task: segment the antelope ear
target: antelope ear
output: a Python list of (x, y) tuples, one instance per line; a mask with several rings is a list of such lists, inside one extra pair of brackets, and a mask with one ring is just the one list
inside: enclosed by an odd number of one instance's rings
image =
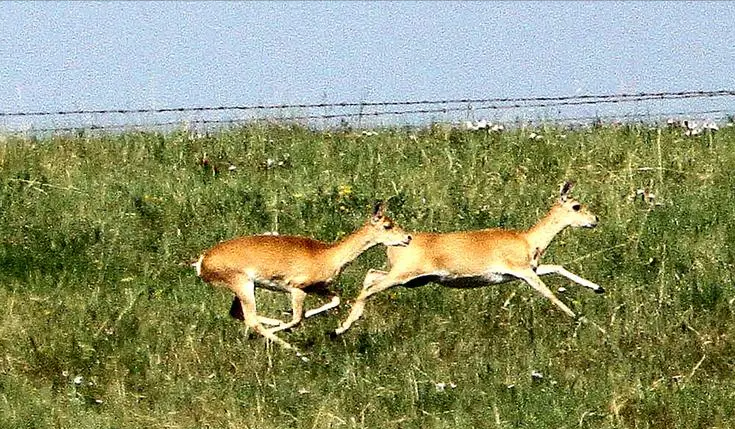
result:
[(560, 190), (560, 201), (564, 202), (567, 198), (570, 191), (573, 187), (574, 186), (574, 182), (570, 181), (565, 181)]
[(377, 201), (375, 204), (373, 211), (372, 220), (376, 223), (380, 218), (384, 216), (385, 204), (385, 203), (381, 201)]

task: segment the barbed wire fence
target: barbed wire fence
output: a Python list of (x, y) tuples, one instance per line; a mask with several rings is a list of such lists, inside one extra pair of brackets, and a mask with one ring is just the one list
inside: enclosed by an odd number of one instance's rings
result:
[(271, 104), (155, 108), (0, 112), (0, 132), (64, 132), (83, 130), (161, 129), (183, 126), (210, 128), (258, 121), (293, 122), (324, 127), (349, 125), (357, 127), (381, 125), (420, 125), (433, 122), (452, 123), (484, 119), (502, 123), (587, 123), (595, 121), (655, 121), (663, 119), (684, 117), (713, 120), (732, 120), (735, 113), (735, 90), (698, 91), (646, 92), (593, 95), (475, 98), (365, 102)]

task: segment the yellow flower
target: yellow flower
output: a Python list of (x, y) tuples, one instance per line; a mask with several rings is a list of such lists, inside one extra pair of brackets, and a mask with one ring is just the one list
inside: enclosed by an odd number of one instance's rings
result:
[(343, 197), (348, 196), (352, 194), (352, 189), (350, 185), (340, 185), (338, 189), (338, 192), (339, 196)]

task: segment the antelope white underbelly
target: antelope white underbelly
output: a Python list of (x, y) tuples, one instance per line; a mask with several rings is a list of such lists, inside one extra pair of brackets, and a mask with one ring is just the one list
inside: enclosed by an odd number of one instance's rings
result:
[(482, 276), (488, 283), (495, 284), (503, 283), (508, 282), (515, 279), (515, 277), (511, 275), (502, 273), (494, 272), (488, 272)]
[(471, 288), (487, 286), (487, 285), (504, 283), (517, 279), (514, 276), (499, 272), (490, 272), (469, 276), (464, 276), (446, 272), (436, 272), (431, 274), (431, 276), (435, 276), (435, 281), (449, 287), (462, 288)]
[(499, 272), (487, 272), (483, 274), (468, 276), (464, 276), (446, 272), (433, 273), (438, 276), (440, 280), (445, 281), (465, 280), (475, 282), (485, 282), (489, 284), (505, 283), (517, 279), (514, 276)]
[(289, 293), (292, 288), (291, 283), (288, 279), (276, 278), (277, 279), (259, 278), (254, 279), (256, 286), (273, 291), (278, 292), (282, 292)]

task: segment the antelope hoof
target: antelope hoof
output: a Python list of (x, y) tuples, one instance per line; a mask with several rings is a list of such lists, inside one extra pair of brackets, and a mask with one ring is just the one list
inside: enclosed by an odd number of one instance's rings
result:
[(605, 293), (605, 289), (602, 287), (600, 286), (599, 285), (597, 289), (594, 289), (594, 292), (597, 294), (603, 294)]

